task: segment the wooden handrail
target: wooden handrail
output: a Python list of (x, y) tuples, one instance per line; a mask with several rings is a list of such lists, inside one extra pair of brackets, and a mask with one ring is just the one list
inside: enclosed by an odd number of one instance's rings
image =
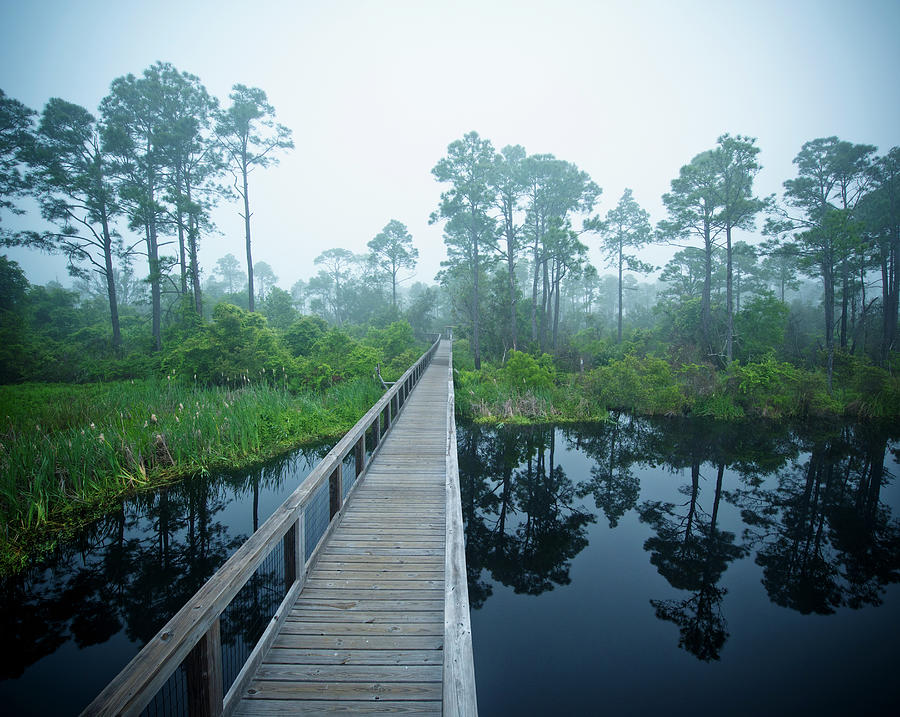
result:
[[(189, 694), (191, 714), (209, 717), (230, 713), (236, 705), (246, 681), (252, 676), (251, 663), (256, 661), (287, 613), (286, 607), (300, 591), (308, 570), (316, 561), (320, 547), (332, 529), (345, 501), (341, 473), (344, 460), (351, 451), (355, 452), (357, 480), (362, 477), (410, 393), (425, 371), (440, 343), (440, 336), (433, 344), (329, 452), (303, 482), (144, 647), (88, 706), (81, 715), (138, 715), (153, 699), (169, 678), (187, 658), (190, 689), (198, 694)], [(282, 540), (286, 548), (285, 557), (292, 556), (293, 566), (287, 566), (286, 578), (293, 577), (280, 606), (227, 694), (223, 695), (219, 618), (232, 600)], [(307, 561), (305, 555), (304, 534), (305, 506), (325, 482), (329, 480), (332, 499), (330, 522)], [(364, 448), (365, 434), (373, 428), (377, 441), (367, 463)], [(337, 496), (337, 511), (332, 500)]]
[(448, 717), (477, 717), (477, 704), (465, 551), (465, 537), (461, 506), (455, 415), (455, 398), (453, 380), (452, 344), (448, 364), (448, 375), (446, 477), (445, 588), (444, 619), (443, 702), (443, 714)]

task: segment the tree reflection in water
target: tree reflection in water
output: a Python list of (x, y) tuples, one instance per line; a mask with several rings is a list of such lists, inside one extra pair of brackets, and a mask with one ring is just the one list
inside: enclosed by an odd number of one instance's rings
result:
[[(459, 446), (471, 605), (479, 609), (492, 593), (492, 580), (532, 596), (570, 582), (571, 560), (588, 546), (588, 527), (597, 517), (578, 499), (590, 499), (613, 531), (630, 511), (653, 532), (642, 544), (654, 568), (681, 596), (665, 600), (647, 596), (657, 618), (677, 625), (680, 646), (703, 661), (719, 660), (729, 634), (723, 605), (728, 592), (722, 578), (733, 562), (751, 558), (762, 568), (762, 583), (771, 602), (800, 612), (827, 614), (842, 606), (853, 608), (880, 604), (887, 586), (900, 580), (900, 524), (880, 497), (883, 487), (893, 478), (884, 468), (891, 433), (883, 427), (856, 425), (800, 430), (770, 424), (722, 424), (701, 420), (651, 420), (622, 417), (606, 423), (564, 429), (461, 426)], [(648, 471), (671, 473), (684, 500), (663, 500), (639, 480)], [(588, 472), (570, 476), (555, 460), (557, 435), (568, 447), (592, 459)], [(727, 503), (740, 513), (723, 528), (720, 510)]]
[(802, 460), (793, 460), (778, 471), (774, 486), (750, 486), (734, 491), (733, 500), (741, 507), (747, 543), (756, 552), (756, 563), (763, 568), (763, 583), (772, 602), (804, 613), (829, 614), (843, 606), (854, 608), (880, 604), (886, 585), (900, 581), (900, 523), (881, 500), (881, 490), (891, 477), (884, 469), (887, 441), (886, 431), (860, 424), (796, 436), (804, 454)]
[(555, 462), (556, 431), (549, 427), (487, 429), (474, 426), (460, 430), (459, 450), (462, 499), (467, 541), (466, 549), (470, 605), (477, 610), (491, 594), (491, 586), (480, 577), (485, 570), (496, 580), (511, 587), (518, 593), (537, 595), (558, 585), (568, 584), (571, 559), (587, 546), (586, 525), (594, 520), (594, 516), (574, 506), (575, 488), (562, 467)]

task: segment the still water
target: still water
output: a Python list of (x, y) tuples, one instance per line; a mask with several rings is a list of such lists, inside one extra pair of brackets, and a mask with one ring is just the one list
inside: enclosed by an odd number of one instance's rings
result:
[[(478, 695), (481, 715), (693, 715), (700, 709), (729, 715), (792, 714), (797, 715), (900, 714), (900, 587), (900, 488), (896, 480), (900, 450), (897, 433), (858, 425), (801, 429), (763, 425), (723, 426), (701, 421), (621, 419), (617, 422), (569, 428), (487, 429), (460, 425), (459, 447)], [(330, 446), (297, 452), (248, 472), (197, 478), (159, 493), (139, 496), (56, 550), (44, 563), (0, 585), (0, 715), (76, 715), (309, 473)], [(248, 618), (263, 626), (269, 613), (256, 608)], [(235, 635), (237, 647), (254, 636)]]
[[(301, 450), (248, 471), (198, 477), (158, 493), (140, 495), (122, 503), (119, 510), (87, 528), (73, 540), (58, 547), (46, 561), (16, 577), (0, 581), (0, 715), (77, 715), (302, 481), (329, 450), (330, 444)], [(241, 644), (244, 635), (223, 635), (223, 641)], [(264, 626), (267, 615), (258, 610), (250, 619)]]
[(459, 453), (479, 709), (482, 715), (695, 715), (706, 711), (726, 715), (900, 715), (900, 488), (896, 480), (900, 450), (897, 432), (860, 425), (797, 429), (761, 425), (723, 426), (700, 421), (621, 419), (615, 422), (569, 429), (460, 426)]

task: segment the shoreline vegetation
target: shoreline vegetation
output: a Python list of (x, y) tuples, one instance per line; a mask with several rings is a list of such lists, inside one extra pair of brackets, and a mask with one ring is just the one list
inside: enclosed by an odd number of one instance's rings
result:
[(264, 383), (246, 384), (242, 388), (202, 387), (168, 376), (164, 378), (94, 384), (25, 384), (0, 386), (0, 575), (18, 571), (54, 547), (56, 543), (128, 497), (215, 470), (247, 468), (297, 448), (339, 436), (349, 430), (381, 396), (384, 389), (372, 378), (353, 378), (323, 390), (294, 392)]
[(825, 372), (805, 370), (767, 355), (762, 360), (742, 364), (736, 361), (723, 370), (708, 364), (691, 363), (673, 366), (666, 360), (649, 355), (628, 354), (591, 369), (569, 373), (557, 371), (551, 358), (545, 354), (537, 359), (525, 353), (512, 351), (503, 366), (485, 363), (476, 371), (466, 353), (465, 341), (454, 347), (454, 358), (460, 357), (454, 376), (458, 416), (483, 424), (512, 423), (568, 423), (603, 420), (613, 411), (648, 416), (694, 416), (726, 421), (741, 421), (751, 419), (794, 420), (851, 418), (859, 420), (887, 420), (900, 418), (900, 378), (861, 359), (843, 355), (835, 364), (834, 389), (829, 394)]
[[(342, 435), (380, 398), (383, 388), (371, 377), (355, 377), (322, 389), (291, 390), (285, 380), (244, 377), (232, 387), (204, 387), (171, 373), (164, 378), (85, 384), (24, 384), (0, 386), (0, 574), (18, 571), (124, 498), (216, 470), (245, 468), (303, 446)], [(607, 420), (611, 411), (650, 416), (706, 417), (722, 421), (846, 419), (887, 420), (900, 417), (900, 379), (864, 361), (845, 356), (835, 364), (835, 388), (829, 395), (824, 372), (801, 369), (770, 356), (745, 364), (735, 361), (726, 369), (694, 363), (677, 366), (652, 355), (626, 354), (593, 368), (572, 372), (561, 371), (552, 357), (511, 351), (502, 365), (487, 363), (475, 371), (466, 339), (454, 345), (456, 412), (460, 418), (483, 424), (565, 424)]]

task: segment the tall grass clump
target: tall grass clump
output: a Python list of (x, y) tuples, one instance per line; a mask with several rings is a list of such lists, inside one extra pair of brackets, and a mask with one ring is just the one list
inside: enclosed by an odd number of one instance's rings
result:
[(179, 381), (170, 375), (165, 379), (86, 385), (56, 385), (30, 384), (0, 386), (0, 517), (3, 541), (9, 543), (21, 535), (50, 524), (60, 526), (81, 512), (100, 506), (127, 493), (214, 468), (243, 465), (275, 455), (301, 443), (340, 434), (349, 429), (382, 394), (382, 388), (371, 378), (349, 380), (323, 392), (307, 391), (294, 394), (273, 384), (244, 382), (243, 388), (204, 387), (190, 381)]

